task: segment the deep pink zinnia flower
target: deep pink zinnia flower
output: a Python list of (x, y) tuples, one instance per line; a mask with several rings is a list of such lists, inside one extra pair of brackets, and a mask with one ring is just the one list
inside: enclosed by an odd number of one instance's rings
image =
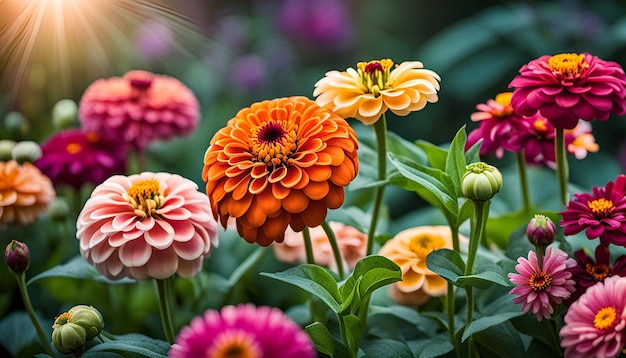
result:
[(592, 240), (599, 237), (602, 245), (608, 246), (611, 243), (622, 246), (626, 246), (626, 198), (624, 188), (626, 185), (626, 175), (619, 175), (615, 182), (608, 182), (605, 187), (592, 187), (592, 193), (574, 193), (574, 199), (570, 200), (566, 210), (559, 212), (562, 217), (560, 224), (564, 229), (564, 235), (574, 235), (584, 230), (588, 239)]
[(55, 185), (64, 184), (77, 188), (86, 183), (100, 184), (107, 178), (113, 175), (126, 173), (126, 146), (110, 138), (103, 137), (94, 132), (86, 132), (79, 129), (68, 129), (52, 135), (42, 146), (42, 157), (33, 163), (52, 180)]
[(86, 89), (79, 104), (79, 119), (83, 128), (87, 130), (110, 135), (128, 142), (136, 149), (141, 149), (155, 140), (164, 139), (187, 134), (197, 127), (200, 115), (198, 101), (190, 89), (177, 79), (140, 70), (132, 70), (123, 76), (97, 80)]
[(551, 56), (547, 55), (531, 61), (520, 68), (519, 73), (508, 86), (515, 89), (511, 100), (511, 104), (517, 113), (524, 116), (533, 116), (538, 110), (542, 117), (547, 118), (555, 128), (570, 129), (575, 127), (579, 119), (590, 121), (596, 118), (601, 121), (607, 120), (611, 112), (620, 115), (626, 114), (626, 76), (621, 66), (617, 62), (606, 61), (587, 53), (564, 53)]
[(80, 241), (80, 251), (85, 260), (94, 265), (99, 272), (110, 279), (119, 279), (125, 277), (141, 280), (154, 278), (159, 279), (167, 278), (176, 273), (184, 277), (191, 277), (201, 269), (203, 257), (208, 256), (212, 248), (218, 245), (217, 224), (213, 217), (207, 197), (198, 191), (195, 183), (178, 175), (166, 173), (144, 173), (127, 176), (113, 176), (95, 188), (78, 217), (77, 224), (77, 237)]
[(515, 286), (509, 293), (519, 296), (513, 299), (514, 303), (521, 304), (523, 312), (532, 312), (540, 322), (544, 318), (549, 319), (554, 312), (555, 306), (567, 299), (574, 290), (574, 282), (571, 278), (570, 268), (576, 265), (575, 260), (568, 258), (566, 252), (551, 246), (546, 249), (541, 265), (535, 252), (529, 251), (528, 259), (520, 257), (515, 268), (518, 273), (509, 273), (508, 277)]
[(560, 329), (561, 346), (565, 348), (565, 358), (602, 357), (617, 357), (626, 345), (624, 338), (626, 331), (626, 277), (613, 276), (607, 278), (602, 282), (597, 283), (591, 287), (575, 302), (569, 308), (564, 318), (566, 324)]
[(206, 311), (203, 316), (194, 318), (188, 326), (182, 328), (168, 355), (171, 358), (204, 357), (220, 358), (235, 357), (264, 358), (274, 357), (279, 358), (311, 358), (316, 357), (316, 352), (308, 335), (293, 321), (279, 309), (265, 306), (256, 307), (251, 304), (243, 304), (236, 306), (225, 306), (220, 311), (210, 310)]

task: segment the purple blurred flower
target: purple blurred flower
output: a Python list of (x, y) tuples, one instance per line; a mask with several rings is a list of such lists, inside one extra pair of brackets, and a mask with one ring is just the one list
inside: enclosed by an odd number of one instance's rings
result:
[(267, 67), (265, 62), (261, 56), (253, 54), (238, 57), (233, 64), (233, 81), (236, 86), (246, 91), (255, 91), (262, 87), (267, 78)]
[(157, 59), (166, 56), (171, 50), (173, 42), (173, 32), (165, 21), (161, 21), (153, 19), (147, 19), (138, 29), (135, 35), (135, 42), (138, 50), (146, 59)]

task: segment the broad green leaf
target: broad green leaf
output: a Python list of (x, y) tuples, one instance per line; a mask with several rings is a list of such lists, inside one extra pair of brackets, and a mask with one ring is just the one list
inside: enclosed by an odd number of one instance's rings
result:
[(367, 357), (393, 357), (398, 358), (413, 357), (413, 354), (407, 345), (401, 341), (382, 338), (384, 339), (368, 339), (361, 344), (361, 348)]
[(447, 150), (429, 142), (423, 140), (419, 140), (414, 143), (419, 147), (426, 153), (429, 165), (434, 168), (444, 171), (445, 169), (445, 165), (448, 152)]
[(461, 179), (466, 170), (466, 166), (464, 146), (467, 138), (464, 125), (457, 132), (450, 145), (446, 159), (445, 167), (445, 171), (451, 179), (454, 189), (455, 197), (458, 197), (462, 196), (461, 185)]
[(480, 288), (486, 288), (494, 283), (506, 287), (512, 286), (512, 284), (509, 280), (506, 275), (498, 265), (494, 263), (487, 263), (483, 264), (477, 264), (474, 269), (475, 274), (464, 276), (460, 276), (455, 283), (455, 285), (462, 287), (470, 286)]
[(339, 317), (342, 319), (345, 327), (346, 337), (346, 343), (349, 349), (353, 354), (358, 352), (360, 346), (362, 331), (362, 325), (359, 319), (356, 315), (350, 314)]
[(100, 357), (103, 352), (118, 352), (125, 355), (129, 353), (133, 353), (141, 357), (160, 358), (168, 356), (168, 352), (172, 345), (164, 341), (150, 338), (141, 334), (132, 333), (118, 336), (114, 336), (114, 340), (106, 340), (102, 343), (94, 345), (84, 352), (83, 357)]
[(513, 231), (523, 225), (527, 225), (529, 220), (526, 214), (521, 211), (511, 212), (498, 216), (491, 216), (487, 219), (486, 226), (487, 235), (486, 238), (488, 243), (495, 243), (499, 247), (503, 248), (507, 247), (508, 241)]
[(468, 163), (473, 163), (481, 161), (480, 154), (479, 155), (481, 145), (483, 140), (481, 139), (465, 151), (465, 162)]
[(471, 200), (467, 199), (466, 199), (460, 207), (456, 225), (459, 226), (464, 222), (472, 217), (474, 210), (474, 204)]
[(128, 278), (124, 278), (116, 281), (111, 280), (101, 275), (94, 267), (89, 264), (80, 256), (76, 256), (66, 263), (61, 265), (58, 265), (31, 278), (27, 284), (29, 285), (41, 279), (51, 277), (62, 277), (80, 279), (86, 279), (109, 284), (124, 284), (133, 283), (137, 281)]
[(423, 164), (427, 162), (427, 156), (423, 150), (418, 146), (414, 143), (408, 141), (395, 133), (391, 131), (387, 131), (387, 151), (395, 154), (399, 156), (410, 158), (415, 161)]
[(322, 353), (332, 357), (334, 351), (333, 338), (328, 329), (320, 322), (314, 322), (305, 327), (305, 330), (311, 338), (316, 350)]
[(260, 247), (253, 253), (246, 258), (244, 262), (235, 269), (228, 280), (229, 287), (235, 286), (241, 279), (245, 275), (259, 265), (260, 261), (264, 258), (266, 254), (269, 250), (265, 248)]
[(484, 352), (485, 350), (491, 352), (484, 355), (485, 356), (494, 356), (512, 358), (522, 358), (526, 357), (525, 352), (525, 348), (519, 333), (510, 322), (506, 321), (506, 322), (488, 328), (472, 335), (473, 338), (476, 344), (480, 346), (480, 350)]
[[(358, 307), (362, 298), (370, 294), (378, 288), (401, 280), (401, 272), (399, 267), (393, 262), (385, 257), (378, 255), (370, 255), (358, 261), (352, 273), (341, 286), (339, 290), (343, 299), (342, 311), (346, 309), (350, 306), (354, 307)], [(358, 300), (353, 303), (354, 299)]]
[(512, 318), (520, 316), (524, 314), (520, 309), (516, 312), (506, 312), (498, 314), (491, 316), (482, 317), (475, 320), (465, 327), (461, 341), (463, 342), (470, 336), (475, 333), (480, 332), (493, 326), (496, 326)]
[(261, 275), (276, 279), (299, 287), (321, 299), (328, 307), (336, 313), (340, 312), (342, 299), (338, 289), (337, 283), (331, 274), (322, 267), (312, 264), (304, 264), (276, 273), (268, 273), (262, 272)]
[(453, 250), (447, 249), (439, 249), (433, 251), (427, 256), (426, 261), (427, 267), (432, 271), (449, 281), (456, 283), (460, 276), (464, 275), (465, 264), (459, 253)]
[[(0, 323), (0, 343), (13, 357), (17, 357), (19, 352), (26, 347), (35, 343), (40, 343), (35, 329), (28, 315), (25, 311), (14, 311), (3, 317)], [(51, 334), (51, 330), (46, 326), (46, 330)]]
[(445, 356), (448, 353), (453, 351), (454, 347), (450, 341), (450, 338), (447, 333), (442, 333), (437, 336), (417, 341), (412, 341), (408, 342), (409, 348), (410, 346), (412, 352), (414, 352), (414, 357), (423, 358), (432, 358)]

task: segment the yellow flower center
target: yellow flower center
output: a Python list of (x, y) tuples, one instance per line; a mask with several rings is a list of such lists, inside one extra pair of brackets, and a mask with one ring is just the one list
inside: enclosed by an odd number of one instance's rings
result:
[(600, 198), (595, 200), (589, 201), (587, 205), (589, 208), (596, 216), (605, 217), (609, 216), (612, 212), (614, 208), (613, 202), (604, 198)]
[(297, 148), (297, 125), (286, 121), (279, 122), (273, 121), (252, 129), (251, 143), (252, 153), (254, 153), (258, 160), (267, 164), (267, 166), (277, 166), (281, 164), (286, 164), (288, 160)]
[(553, 73), (560, 73), (568, 77), (577, 77), (581, 75), (589, 65), (585, 60), (585, 56), (583, 54), (569, 53), (562, 53), (564, 54), (553, 55), (548, 61), (548, 65)]
[(594, 327), (598, 329), (606, 329), (612, 326), (615, 322), (617, 317), (617, 313), (615, 308), (611, 306), (600, 309), (596, 314), (594, 318)]
[(133, 205), (134, 211), (137, 216), (144, 218), (154, 214), (155, 210), (159, 208), (164, 198), (160, 193), (159, 182), (155, 179), (148, 179), (135, 182), (127, 191), (126, 196), (126, 200)]
[(227, 332), (227, 331), (215, 338), (213, 346), (206, 353), (206, 358), (259, 358), (263, 355), (253, 335), (249, 333), (242, 331)]
[(529, 285), (533, 291), (542, 291), (548, 287), (549, 287), (552, 281), (552, 277), (548, 272), (544, 271), (540, 271), (532, 274), (529, 280)]
[(391, 59), (384, 59), (382, 60), (375, 60), (367, 62), (361, 62), (357, 63), (357, 71), (362, 83), (365, 87), (367, 93), (370, 93), (377, 97), (379, 96), (381, 90), (387, 89), (389, 86), (388, 81), (391, 69), (394, 63)]
[(66, 151), (70, 154), (74, 154), (78, 153), (82, 151), (82, 147), (80, 144), (76, 143), (69, 143), (66, 147)]
[(537, 118), (533, 123), (533, 126), (536, 131), (540, 133), (543, 133), (547, 132), (548, 127), (547, 126), (547, 121), (545, 118), (539, 117), (541, 118)]
[(421, 234), (416, 236), (412, 237), (409, 243), (409, 249), (415, 253), (419, 258), (424, 259), (426, 258), (428, 254), (434, 250), (442, 248), (445, 246), (445, 240), (437, 235), (427, 234)]
[(64, 325), (68, 323), (71, 317), (72, 316), (68, 313), (70, 312), (65, 312), (56, 317), (54, 322), (53, 327), (56, 327)]
[(515, 112), (510, 104), (512, 95), (512, 92), (504, 92), (496, 95), (495, 102), (505, 107), (501, 110), (494, 110), (492, 114), (497, 117), (506, 117), (511, 115)]
[(609, 275), (610, 271), (610, 267), (607, 265), (603, 264), (599, 264), (593, 265), (589, 263), (585, 265), (585, 269), (588, 274), (597, 282), (601, 281)]

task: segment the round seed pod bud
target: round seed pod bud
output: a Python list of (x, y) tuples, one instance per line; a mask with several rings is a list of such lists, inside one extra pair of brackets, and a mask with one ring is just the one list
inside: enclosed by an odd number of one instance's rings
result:
[(486, 201), (491, 199), (495, 194), (501, 190), (503, 182), (502, 179), (502, 175), (499, 170), (495, 167), (482, 162), (476, 162), (466, 166), (466, 171), (463, 176), (461, 188), (464, 196), (473, 201)]
[(69, 322), (80, 326), (86, 331), (86, 339), (90, 340), (99, 335), (104, 327), (104, 322), (101, 314), (95, 307), (84, 305), (78, 305), (71, 308), (67, 313), (70, 315)]
[(7, 246), (5, 250), (5, 260), (10, 270), (15, 273), (20, 273), (24, 272), (28, 269), (30, 262), (30, 254), (28, 246), (24, 243), (16, 240), (12, 240)]
[(77, 324), (68, 322), (61, 324), (57, 324), (55, 319), (55, 323), (53, 326), (52, 339), (53, 343), (58, 351), (64, 354), (77, 354), (83, 351), (86, 340), (86, 333), (84, 328)]
[(21, 164), (25, 162), (33, 162), (38, 159), (42, 156), (42, 152), (41, 148), (37, 142), (31, 141), (20, 141), (13, 147), (12, 152), (12, 156), (17, 162)]
[(542, 246), (544, 247), (550, 245), (554, 240), (556, 236), (556, 227), (552, 220), (548, 217), (540, 214), (536, 214), (530, 221), (527, 227), (527, 236), (529, 240), (533, 245), (538, 246)]

